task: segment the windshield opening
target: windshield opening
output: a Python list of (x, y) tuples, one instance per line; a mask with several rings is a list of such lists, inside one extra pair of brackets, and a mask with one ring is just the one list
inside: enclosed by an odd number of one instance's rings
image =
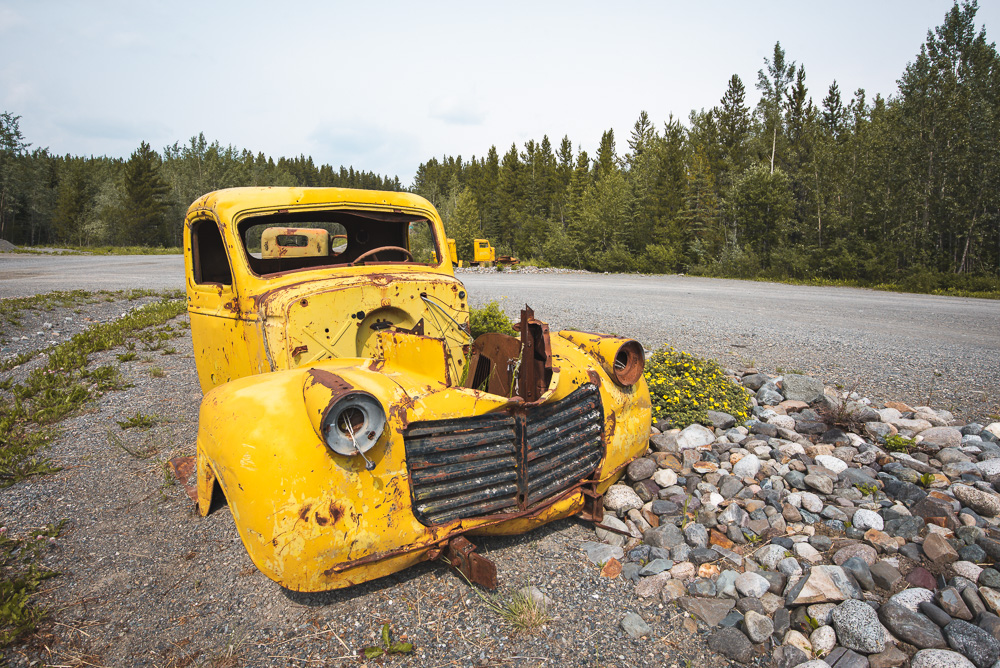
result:
[(435, 254), (437, 243), (432, 225), (426, 217), (406, 213), (340, 210), (318, 211), (285, 211), (247, 216), (239, 222), (237, 230), (252, 272), (262, 276), (284, 272), (335, 266), (381, 264), (436, 265)]

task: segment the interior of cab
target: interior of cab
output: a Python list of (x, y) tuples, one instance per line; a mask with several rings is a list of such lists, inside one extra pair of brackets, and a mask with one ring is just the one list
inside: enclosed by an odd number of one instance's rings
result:
[(282, 211), (248, 216), (239, 221), (237, 228), (251, 271), (262, 276), (279, 273), (324, 267), (376, 264), (437, 264), (432, 254), (438, 246), (430, 221), (423, 217), (406, 213), (350, 210), (306, 211)]

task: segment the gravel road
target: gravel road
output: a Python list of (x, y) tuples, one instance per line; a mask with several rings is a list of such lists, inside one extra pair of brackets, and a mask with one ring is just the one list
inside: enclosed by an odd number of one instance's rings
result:
[[(853, 288), (815, 287), (679, 276), (661, 276), (459, 271), (460, 278), (466, 283), (474, 306), (496, 298), (512, 318), (525, 301), (554, 328), (574, 328), (632, 336), (651, 349), (666, 344), (733, 365), (752, 364), (769, 371), (794, 370), (806, 372), (880, 400), (892, 399), (913, 404), (930, 404), (953, 411), (959, 419), (983, 419), (1000, 411), (1000, 301), (883, 292)], [(182, 256), (53, 256), (0, 254), (0, 297), (23, 296), (52, 290), (153, 288), (183, 288)]]

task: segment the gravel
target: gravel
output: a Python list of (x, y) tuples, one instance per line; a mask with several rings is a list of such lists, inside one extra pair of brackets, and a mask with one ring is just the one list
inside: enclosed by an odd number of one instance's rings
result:
[[(656, 276), (592, 274), (578, 271), (526, 269), (502, 272), (481, 268), (456, 270), (456, 275), (466, 284), (473, 307), (497, 299), (512, 318), (526, 302), (555, 330), (566, 327), (635, 337), (651, 350), (665, 344), (729, 364), (804, 371), (830, 384), (837, 383), (879, 401), (894, 400), (949, 409), (961, 420), (987, 422), (987, 415), (1000, 413), (996, 388), (1000, 386), (1000, 301), (886, 292), (852, 288), (802, 286), (672, 275)], [(3, 296), (22, 296), (55, 290), (84, 289), (183, 289), (183, 258), (179, 256), (52, 256), (3, 254)]]
[[(62, 434), (46, 453), (63, 470), (23, 481), (0, 491), (0, 523), (15, 535), (66, 518), (66, 528), (45, 553), (44, 564), (63, 573), (45, 584), (36, 602), (56, 611), (33, 637), (0, 653), (13, 666), (44, 664), (107, 666), (355, 666), (367, 663), (357, 655), (364, 647), (378, 644), (382, 625), (389, 623), (394, 639), (414, 643), (414, 655), (392, 655), (366, 665), (447, 666), (552, 666), (575, 665), (628, 666), (724, 666), (727, 661), (707, 648), (708, 627), (658, 598), (638, 599), (628, 578), (607, 579), (580, 548), (595, 538), (591, 526), (575, 520), (559, 521), (522, 536), (474, 538), (480, 552), (497, 563), (501, 600), (529, 585), (548, 598), (551, 621), (535, 633), (517, 632), (486, 606), (479, 593), (441, 563), (426, 563), (388, 577), (347, 589), (318, 594), (300, 594), (284, 589), (261, 574), (247, 556), (226, 505), (201, 519), (181, 486), (164, 476), (164, 463), (173, 456), (193, 454), (200, 396), (189, 335), (172, 341), (176, 354), (145, 353), (120, 367), (133, 388), (105, 395), (82, 414), (61, 422)], [(115, 318), (141, 302), (102, 302), (73, 309), (24, 314), (25, 332), (34, 334), (38, 314), (44, 322), (73, 316), (74, 327)], [(138, 412), (160, 416), (165, 420), (149, 431), (121, 430), (115, 422)], [(633, 639), (621, 626), (628, 613), (638, 615), (651, 630), (647, 638)], [(108, 432), (120, 434), (133, 451), (149, 454), (139, 459), (109, 441)], [(115, 363), (117, 350), (91, 356), (92, 364)], [(5, 343), (22, 332), (7, 325), (2, 330)], [(28, 337), (33, 346), (47, 345), (51, 337)], [(164, 370), (162, 379), (150, 376), (152, 366)], [(30, 363), (9, 373), (22, 378)]]

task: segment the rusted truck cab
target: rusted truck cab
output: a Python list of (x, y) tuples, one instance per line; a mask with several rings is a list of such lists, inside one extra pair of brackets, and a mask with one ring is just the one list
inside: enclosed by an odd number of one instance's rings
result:
[[(203, 515), (210, 511), (214, 490), (223, 492), (250, 558), (269, 577), (291, 590), (321, 591), (366, 581), (446, 553), (460, 566), (482, 564), (468, 554), (466, 534), (522, 532), (546, 522), (581, 512), (599, 513), (599, 496), (647, 446), (651, 406), (643, 375), (643, 350), (635, 341), (580, 332), (552, 332), (527, 308), (521, 313), (518, 338), (492, 333), (470, 340), (467, 292), (453, 272), (441, 221), (429, 202), (412, 194), (326, 188), (240, 188), (208, 193), (189, 207), (184, 233), (187, 294), (197, 369), (203, 393), (197, 444), (198, 504)], [(302, 252), (275, 252), (274, 246), (306, 249)]]

